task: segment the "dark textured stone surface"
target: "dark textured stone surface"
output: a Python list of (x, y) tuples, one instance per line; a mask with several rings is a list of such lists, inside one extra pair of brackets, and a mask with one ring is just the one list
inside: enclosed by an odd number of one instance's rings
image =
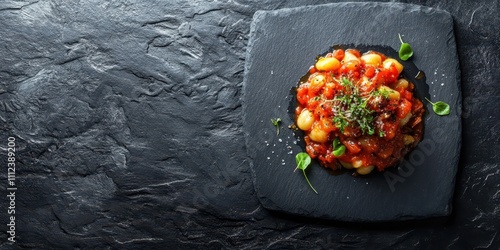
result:
[[(405, 1), (445, 10), (453, 15), (462, 75), (463, 110), (462, 114), (463, 141), (452, 216), (444, 225), (402, 225), (389, 229), (333, 223), (283, 216), (262, 208), (255, 194), (243, 139), (241, 96), (246, 47), (254, 11), (321, 4), (329, 1), (249, 1), (245, 0), (223, 1), (74, 1), (48, 0), (44, 1), (0, 1), (0, 162), (5, 166), (7, 136), (15, 136), (17, 144), (16, 244), (8, 244), (6, 225), (0, 231), (2, 249), (127, 248), (144, 249), (168, 246), (175, 248), (236, 248), (240, 249), (325, 248), (476, 248), (497, 249), (500, 244), (498, 229), (500, 222), (499, 125), (498, 119), (500, 47), (498, 1)], [(0, 171), (0, 225), (8, 224), (6, 169)]]
[[(451, 15), (444, 11), (415, 5), (396, 3), (341, 3), (316, 6), (257, 12), (252, 23), (244, 86), (244, 130), (246, 134), (248, 150), (254, 172), (257, 194), (265, 208), (303, 216), (357, 222), (407, 220), (446, 216), (450, 214), (461, 143), (461, 122), (460, 73)], [(360, 178), (356, 178), (349, 175), (331, 176), (314, 160), (308, 173), (309, 178), (320, 194), (316, 195), (309, 189), (301, 173), (293, 172), (295, 165), (295, 154), (305, 150), (302, 141), (298, 144), (292, 131), (284, 128), (277, 136), (269, 119), (282, 116), (284, 126), (294, 123), (293, 114), (290, 118), (287, 113), (293, 113), (295, 97), (288, 94), (313, 63), (316, 56), (335, 44), (351, 44), (364, 52), (374, 49), (394, 58), (398, 58), (397, 50), (400, 44), (398, 33), (404, 34), (406, 42), (410, 42), (415, 53), (411, 62), (403, 62), (408, 80), (412, 78), (421, 99), (441, 100), (450, 104), (453, 109), (449, 116), (441, 117), (431, 113), (425, 117), (425, 133), (422, 141), (406, 159), (394, 169)], [(416, 66), (427, 74), (427, 82), (413, 79), (417, 72)], [(367, 47), (363, 44), (376, 45), (380, 47)]]

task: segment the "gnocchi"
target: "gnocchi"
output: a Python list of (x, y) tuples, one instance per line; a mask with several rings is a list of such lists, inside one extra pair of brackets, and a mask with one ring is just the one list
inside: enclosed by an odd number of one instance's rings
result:
[(383, 62), (383, 66), (385, 69), (389, 69), (393, 64), (399, 73), (401, 73), (402, 72), (404, 68), (402, 64), (397, 61), (396, 59), (392, 58), (388, 58)]
[(358, 175), (367, 175), (376, 169), (381, 170), (396, 165), (408, 151), (415, 147), (422, 137), (423, 127), (422, 117), (424, 112), (422, 103), (412, 93), (414, 86), (409, 80), (401, 77), (404, 67), (398, 60), (384, 55), (375, 51), (369, 51), (363, 54), (354, 49), (337, 49), (324, 57), (320, 57), (306, 76), (300, 79), (308, 79), (298, 84), (297, 93), (298, 106), (296, 110), (296, 126), (305, 133), (306, 152), (313, 158), (317, 159), (321, 165), (333, 169), (345, 168), (350, 169)]
[(302, 110), (302, 111), (297, 119), (297, 125), (299, 128), (300, 129), (306, 131), (310, 130), (312, 126), (314, 121), (314, 118), (313, 113), (306, 109)]
[(362, 61), (367, 65), (373, 66), (376, 67), (380, 66), (382, 62), (382, 59), (380, 55), (373, 53), (368, 53), (370, 54), (365, 54), (361, 56), (361, 61)]
[(337, 70), (341, 67), (340, 61), (333, 57), (322, 57), (316, 62), (315, 67), (317, 70), (322, 71), (332, 71)]
[(321, 129), (317, 127), (316, 127), (312, 129), (309, 134), (310, 139), (316, 142), (323, 143), (327, 141), (328, 137), (328, 133), (324, 130)]
[(386, 95), (390, 100), (394, 100), (398, 101), (400, 98), (400, 93), (394, 90), (387, 86), (380, 86), (378, 90), (384, 95)]
[(362, 175), (366, 175), (372, 172), (374, 168), (374, 166), (372, 165), (368, 166), (362, 167), (361, 168), (357, 168), (356, 171), (357, 173)]

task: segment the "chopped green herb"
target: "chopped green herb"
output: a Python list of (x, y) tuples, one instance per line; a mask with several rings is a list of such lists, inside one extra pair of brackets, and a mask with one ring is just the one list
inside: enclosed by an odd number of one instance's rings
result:
[(408, 43), (403, 42), (403, 41), (400, 34), (399, 35), (398, 33), (401, 44), (399, 51), (399, 56), (401, 60), (405, 61), (409, 59), (413, 54), (413, 51), (411, 47)]
[(379, 90), (374, 91), (374, 96), (381, 96), (385, 98), (386, 99), (388, 99), (389, 95), (389, 91), (385, 88), (382, 88)]
[(384, 137), (385, 136), (385, 132), (383, 131), (379, 131), (379, 137)]
[(374, 96), (378, 94), (384, 94), (376, 91), (371, 92), (369, 96), (362, 96), (358, 88), (348, 79), (344, 77), (342, 80), (342, 85), (350, 87), (345, 91), (348, 92), (336, 96), (333, 101), (338, 105), (334, 105), (334, 116), (333, 121), (342, 134), (347, 126), (356, 126), (356, 123), (361, 129), (363, 134), (367, 134), (371, 135), (374, 134), (374, 127), (373, 123), (374, 117), (374, 111), (373, 111), (367, 107), (368, 101)]
[(342, 79), (342, 85), (345, 86), (351, 86), (352, 88), (353, 84), (348, 78), (344, 77)]
[(337, 157), (338, 157), (342, 156), (345, 152), (346, 148), (340, 141), (338, 137), (333, 141), (333, 155)]
[(344, 133), (344, 130), (348, 125), (349, 124), (345, 118), (338, 115), (333, 118), (333, 120), (337, 128), (339, 128), (340, 132), (343, 133)]
[(309, 155), (305, 152), (301, 152), (296, 155), (296, 162), (297, 166), (296, 169), (298, 169), (302, 170), (304, 176), (308, 184), (313, 191), (317, 194), (319, 194), (318, 193), (311, 184), (305, 172), (306, 168), (310, 165), (311, 161), (311, 159)]
[(275, 119), (271, 119), (272, 124), (277, 127), (277, 135), (279, 135), (280, 130), (280, 126), (281, 118), (277, 118)]
[(447, 103), (440, 101), (438, 101), (434, 103), (429, 100), (430, 99), (425, 98), (433, 107), (433, 111), (438, 115), (443, 116), (448, 115), (450, 112), (450, 107)]

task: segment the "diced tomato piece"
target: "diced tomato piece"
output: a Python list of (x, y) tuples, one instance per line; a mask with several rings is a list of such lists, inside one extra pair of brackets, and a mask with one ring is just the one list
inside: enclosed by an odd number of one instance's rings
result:
[[(327, 151), (325, 157), (325, 162), (330, 163), (332, 163), (336, 161), (336, 157), (333, 154), (330, 149), (328, 150)], [(334, 165), (330, 166), (333, 167), (334, 167)]]
[(383, 128), (385, 136), (383, 137), (387, 140), (389, 140), (395, 137), (397, 132), (398, 126), (399, 126), (398, 122), (392, 122), (386, 121)]
[(308, 143), (306, 147), (306, 151), (311, 158), (313, 159), (317, 157), (318, 153), (318, 152), (315, 151), (313, 145), (312, 145)]
[[(315, 120), (316, 120), (320, 119), (323, 114), (323, 110), (321, 106), (321, 105), (314, 104), (314, 108), (313, 113), (312, 111)], [(309, 107), (312, 108), (312, 103), (311, 101)]]
[(356, 154), (360, 152), (361, 151), (361, 147), (357, 144), (357, 141), (351, 139), (347, 139), (342, 141), (343, 145), (345, 145), (349, 152), (353, 154)]
[(316, 87), (311, 88), (310, 86), (308, 89), (308, 91), (307, 95), (312, 98), (316, 97), (314, 96), (319, 96), (319, 94), (320, 88)]
[(317, 98), (309, 98), (307, 104), (307, 108), (310, 110), (315, 110), (319, 103), (319, 99)]
[(333, 53), (333, 57), (339, 60), (340, 61), (344, 58), (344, 54), (345, 56), (344, 50), (340, 49), (336, 49), (338, 50), (334, 50)]
[(313, 66), (312, 65), (309, 69), (309, 73), (312, 74), (316, 73), (317, 71), (315, 67)]
[(384, 79), (385, 72), (383, 71), (378, 71), (380, 72), (376, 72), (375, 76), (370, 80), (374, 83), (372, 84), (377, 87), (383, 84), (385, 80)]
[(323, 92), (323, 96), (327, 99), (332, 99), (335, 95), (336, 89), (335, 91), (336, 85), (332, 82), (330, 82), (326, 84), (324, 89)]
[(344, 66), (343, 63), (337, 72), (338, 75), (344, 75), (346, 73), (347, 69), (345, 66), (345, 64)]
[(295, 108), (295, 115), (298, 116), (302, 111), (304, 109), (303, 106), (299, 105)]
[(413, 96), (412, 92), (407, 90), (404, 90), (403, 93), (401, 93), (403, 97), (407, 99), (407, 100), (411, 100)]
[(385, 108), (385, 109), (390, 110), (392, 111), (397, 109), (399, 106), (399, 100), (391, 100), (393, 99), (389, 100), (389, 101), (386, 107)]
[(372, 78), (375, 74), (375, 70), (373, 66), (367, 66), (365, 71), (364, 75), (370, 78)]
[(416, 113), (423, 108), (423, 104), (420, 100), (416, 99), (413, 99), (412, 106), (412, 113)]
[(308, 93), (308, 88), (303, 85), (301, 85), (297, 90), (297, 99), (301, 105), (305, 106), (308, 102), (309, 98)]
[(329, 132), (337, 130), (337, 128), (331, 119), (327, 118), (322, 118), (320, 121), (320, 125), (323, 131)]
[(387, 83), (391, 83), (397, 81), (398, 77), (399, 77), (399, 73), (397, 69), (394, 65), (391, 65), (389, 69), (386, 70), (386, 74), (385, 76)]
[(322, 110), (322, 116), (326, 117), (330, 117), (330, 121), (333, 115), (332, 104), (331, 102), (323, 102), (320, 106)]
[(325, 145), (320, 144), (313, 142), (310, 141), (307, 145), (306, 148), (306, 152), (311, 156), (309, 157), (314, 158), (318, 157), (318, 155), (323, 155), (326, 153), (327, 149)]
[(394, 148), (392, 146), (388, 145), (384, 146), (386, 147), (382, 147), (380, 151), (378, 151), (377, 155), (384, 159), (387, 159), (393, 152)]
[(377, 87), (375, 82), (373, 81), (364, 81), (359, 85), (361, 90), (361, 91), (367, 93), (371, 91)]
[(411, 111), (412, 107), (412, 103), (406, 99), (404, 98), (402, 98), (397, 110), (396, 114), (399, 119), (401, 119), (407, 116)]
[(364, 151), (368, 153), (372, 153), (378, 151), (379, 147), (379, 144), (378, 137), (374, 137), (364, 136), (359, 139), (360, 145)]

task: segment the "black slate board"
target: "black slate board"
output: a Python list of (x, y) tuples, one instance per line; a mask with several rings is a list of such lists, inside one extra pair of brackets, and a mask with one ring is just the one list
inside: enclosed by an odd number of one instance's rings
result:
[[(247, 53), (243, 91), (244, 127), (248, 155), (251, 160), (255, 188), (259, 199), (265, 208), (296, 215), (342, 221), (371, 222), (396, 221), (448, 216), (451, 212), (451, 206), (461, 144), (461, 112), (460, 74), (451, 14), (444, 11), (415, 5), (395, 3), (340, 3), (269, 11), (257, 11), (254, 16)], [(291, 96), (290, 91), (300, 78), (314, 62), (315, 57), (329, 49), (333, 44), (345, 44), (399, 47), (398, 32), (411, 44), (415, 52), (412, 62), (425, 72), (430, 99), (445, 101), (452, 106), (451, 115), (442, 118), (430, 112), (426, 117), (424, 139), (419, 145), (400, 165), (383, 173), (376, 173), (366, 177), (354, 177), (348, 174), (333, 176), (314, 161), (308, 172), (308, 177), (320, 194), (315, 195), (307, 185), (301, 173), (293, 171), (295, 167), (295, 154), (303, 150), (287, 126), (293, 123), (293, 118), (289, 116)], [(269, 119), (279, 117), (283, 119), (282, 127), (279, 136)], [(431, 106), (426, 103), (427, 109), (431, 110)]]

